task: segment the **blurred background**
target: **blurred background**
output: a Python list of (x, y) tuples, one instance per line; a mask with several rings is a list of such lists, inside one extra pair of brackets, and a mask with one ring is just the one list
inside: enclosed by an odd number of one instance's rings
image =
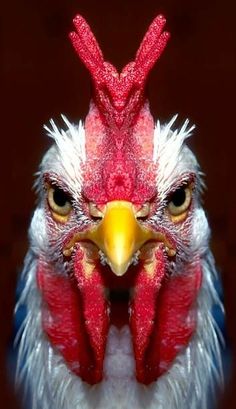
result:
[(165, 0), (161, 1), (109, 0), (4, 0), (1, 4), (1, 76), (2, 80), (1, 95), (1, 201), (1, 223), (0, 246), (1, 267), (0, 278), (1, 303), (0, 308), (0, 401), (3, 408), (20, 408), (6, 379), (5, 359), (8, 346), (11, 341), (13, 330), (13, 313), (16, 283), (28, 245), (27, 232), (35, 201), (35, 196), (32, 190), (33, 174), (50, 142), (42, 128), (52, 116), (60, 124), (60, 113), (64, 113), (71, 121), (77, 121), (87, 113), (91, 90), (89, 74), (77, 58), (67, 37), (68, 33), (72, 28), (72, 19), (78, 11), (87, 19), (101, 45), (106, 59), (120, 69), (133, 58), (144, 33), (152, 19), (160, 12), (167, 17), (167, 27), (172, 36), (167, 48), (150, 75), (148, 86), (148, 92), (153, 114), (162, 121), (168, 121), (174, 113), (179, 113), (180, 124), (187, 117), (198, 126), (189, 144), (196, 154), (206, 176), (207, 190), (204, 196), (205, 207), (212, 229), (212, 247), (223, 283), (226, 318), (227, 338), (231, 346), (232, 377), (227, 382), (226, 393), (219, 404), (221, 409), (236, 408), (236, 373), (235, 366), (236, 344), (236, 268), (235, 212), (236, 206), (235, 181), (236, 153), (235, 130), (235, 82), (236, 4), (234, 0), (223, 1), (215, 0)]

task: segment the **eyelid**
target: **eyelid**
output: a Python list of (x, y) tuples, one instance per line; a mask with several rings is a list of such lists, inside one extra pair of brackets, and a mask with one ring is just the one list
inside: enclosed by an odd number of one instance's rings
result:
[(167, 194), (166, 199), (167, 204), (171, 199), (171, 196), (179, 189), (189, 187), (193, 192), (195, 189), (195, 179), (191, 178), (189, 181), (189, 179), (180, 181), (179, 183), (171, 187), (171, 188)]
[(71, 193), (67, 186), (64, 182), (62, 178), (60, 178), (60, 176), (55, 173), (44, 173), (42, 178), (43, 178), (44, 191), (45, 190), (46, 190), (46, 192), (49, 187), (57, 188), (63, 191), (69, 197), (71, 197)]

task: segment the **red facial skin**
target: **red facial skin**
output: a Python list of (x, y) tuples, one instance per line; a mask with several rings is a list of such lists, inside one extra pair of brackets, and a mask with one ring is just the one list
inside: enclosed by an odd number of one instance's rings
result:
[[(154, 381), (169, 368), (178, 353), (187, 346), (196, 328), (195, 305), (201, 281), (201, 269), (199, 265), (185, 267), (184, 271), (172, 276), (168, 274), (168, 261), (161, 246), (156, 248), (151, 272), (146, 269), (142, 261), (136, 266), (130, 267), (122, 279), (116, 278), (109, 268), (101, 265), (99, 261), (94, 261), (93, 267), (86, 265), (84, 252), (78, 245), (73, 256), (73, 266), (70, 276), (59, 274), (46, 264), (46, 260), (41, 260), (38, 265), (37, 278), (43, 301), (42, 314), (43, 328), (51, 343), (61, 354), (70, 369), (83, 380), (90, 384), (99, 383), (103, 377), (103, 365), (108, 331), (110, 323), (120, 327), (129, 323), (133, 341), (137, 380), (145, 385)], [(98, 205), (113, 200), (126, 200), (138, 205), (148, 202), (157, 194), (156, 179), (157, 166), (152, 162), (154, 122), (144, 95), (145, 84), (148, 73), (162, 52), (169, 37), (168, 33), (162, 31), (166, 20), (160, 15), (153, 21), (138, 50), (135, 60), (127, 65), (119, 75), (112, 65), (104, 61), (102, 53), (89, 27), (80, 15), (74, 21), (77, 32), (70, 35), (74, 48), (91, 73), (94, 84), (93, 100), (85, 123), (87, 160), (83, 170), (83, 194), (88, 200)], [(134, 288), (134, 295), (129, 306), (130, 315), (128, 317), (128, 304), (111, 306), (105, 297), (105, 288), (119, 288)]]

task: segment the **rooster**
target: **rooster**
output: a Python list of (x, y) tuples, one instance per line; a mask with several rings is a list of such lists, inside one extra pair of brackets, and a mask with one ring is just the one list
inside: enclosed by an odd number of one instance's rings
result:
[(59, 129), (53, 121), (45, 128), (54, 143), (42, 159), (37, 179), (38, 205), (33, 216), (30, 229), (30, 248), (26, 258), (24, 272), (25, 285), (19, 304), (27, 304), (27, 313), (21, 333), (18, 363), (18, 378), (31, 385), (32, 409), (206, 409), (210, 383), (218, 382), (221, 370), (219, 339), (211, 310), (214, 303), (220, 304), (214, 285), (215, 270), (213, 258), (209, 249), (209, 226), (200, 199), (203, 183), (197, 160), (185, 142), (195, 128), (186, 120), (180, 129), (174, 129), (176, 115), (166, 124), (154, 123), (145, 94), (145, 85), (148, 74), (165, 47), (170, 35), (164, 31), (165, 18), (159, 14), (151, 24), (133, 60), (119, 74), (113, 65), (106, 62), (88, 23), (78, 14), (74, 20), (76, 31), (69, 36), (79, 57), (91, 73), (94, 89), (89, 111), (84, 124), (73, 125), (63, 115), (64, 129)]

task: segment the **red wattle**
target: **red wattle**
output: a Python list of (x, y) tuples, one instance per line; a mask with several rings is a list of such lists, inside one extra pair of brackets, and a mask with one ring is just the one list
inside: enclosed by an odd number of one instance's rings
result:
[(65, 276), (59, 275), (45, 267), (44, 263), (40, 263), (38, 267), (37, 274), (38, 284), (41, 291), (43, 301), (42, 312), (42, 324), (44, 331), (47, 335), (52, 345), (61, 353), (69, 367), (73, 372), (80, 376), (87, 371), (87, 368), (94, 359), (92, 350), (88, 341), (88, 337), (85, 331), (82, 307), (82, 303), (80, 295), (77, 289), (75, 280)]
[(74, 262), (74, 272), (78, 287), (82, 297), (84, 322), (87, 333), (89, 337), (89, 342), (94, 352), (94, 364), (93, 373), (94, 381), (92, 382), (84, 378), (88, 383), (96, 383), (102, 380), (103, 372), (103, 363), (105, 352), (107, 336), (109, 325), (109, 315), (108, 304), (104, 295), (105, 288), (102, 275), (95, 267), (92, 271), (86, 273), (83, 261), (84, 256), (82, 250), (77, 250)]
[(85, 271), (83, 270), (82, 251), (78, 250), (75, 259), (75, 273), (76, 279), (66, 276), (58, 274), (46, 267), (44, 263), (39, 263), (37, 273), (38, 286), (42, 294), (43, 303), (42, 314), (42, 322), (43, 328), (53, 346), (61, 353), (70, 369), (83, 380), (91, 384), (99, 383), (102, 379), (103, 373), (103, 364), (106, 341), (106, 337), (108, 329), (108, 312), (106, 302), (104, 298), (100, 274), (95, 269), (90, 278), (86, 278)]
[(148, 384), (154, 381), (170, 367), (176, 357), (188, 344), (196, 328), (196, 319), (195, 302), (201, 283), (201, 270), (199, 266), (180, 276), (168, 277), (164, 277), (165, 273), (165, 263), (162, 250), (160, 248), (155, 255), (158, 261), (151, 276), (143, 268), (138, 272), (135, 287), (136, 289), (134, 298), (131, 304), (131, 317), (130, 324), (133, 337), (133, 341), (136, 364), (136, 376), (138, 381), (145, 384)]
[(143, 264), (137, 274), (135, 285), (135, 293), (132, 301), (130, 305), (130, 326), (133, 338), (134, 351), (135, 355), (137, 379), (141, 382), (146, 383), (146, 371), (145, 356), (149, 343), (151, 334), (153, 330), (156, 317), (156, 303), (157, 295), (161, 286), (161, 283), (165, 274), (165, 265), (163, 252), (160, 248), (156, 253), (155, 270), (150, 273), (145, 269)]

